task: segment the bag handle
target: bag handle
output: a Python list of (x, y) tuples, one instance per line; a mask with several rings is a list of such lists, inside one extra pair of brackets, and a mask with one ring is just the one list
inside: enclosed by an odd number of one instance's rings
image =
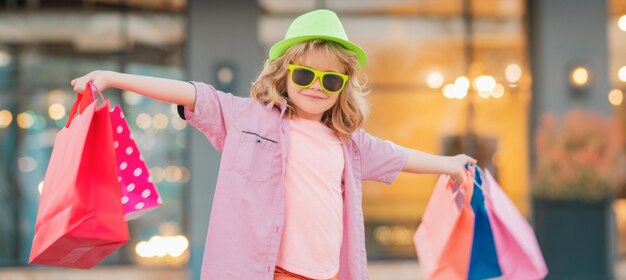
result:
[(479, 176), (480, 184), (478, 183), (476, 179), (472, 180), (474, 181), (474, 187), (478, 188), (482, 191), (485, 201), (492, 199), (490, 190), (489, 189), (485, 187), (487, 177), (485, 172), (482, 168), (475, 164), (466, 164), (466, 168), (468, 168), (472, 165), (475, 169), (475, 178)]
[[(470, 168), (474, 168), (474, 175), (473, 186), (479, 188), (482, 192), (483, 190), (484, 193), (485, 189), (483, 186), (486, 176), (485, 178), (484, 172), (478, 165), (470, 163), (466, 163), (468, 164), (465, 164), (465, 169), (471, 172)], [(477, 183), (476, 178), (479, 177), (481, 184)]]
[(75, 115), (76, 115), (77, 111), (78, 108), (83, 96), (83, 94), (81, 94), (77, 93), (76, 99), (74, 103), (68, 116), (68, 120), (67, 120), (65, 128), (69, 128), (70, 125), (73, 120)]
[[(471, 178), (462, 183), (459, 184), (457, 188), (455, 188), (456, 181), (450, 177), (447, 187), (452, 191), (458, 204), (462, 202), (463, 206), (471, 204), (471, 199), (473, 195), (473, 187), (472, 182), (475, 186), (474, 174), (469, 170), (467, 164), (466, 167), (467, 171)], [(469, 183), (471, 179), (472, 183)]]
[(97, 102), (97, 98), (95, 94), (97, 93), (100, 98), (103, 102), (105, 101), (104, 97), (98, 88), (90, 80), (87, 84), (85, 92), (82, 94), (86, 94), (85, 99), (84, 97), (79, 106), (79, 113), (82, 113), (87, 106), (89, 106), (95, 99)]
[(96, 98), (94, 91), (97, 92), (101, 100), (104, 101), (104, 97), (95, 85), (90, 81), (87, 85), (86, 89), (82, 94), (78, 93), (69, 115), (68, 114), (68, 119), (65, 127), (68, 129), (77, 113), (80, 115), (88, 105), (89, 106)]

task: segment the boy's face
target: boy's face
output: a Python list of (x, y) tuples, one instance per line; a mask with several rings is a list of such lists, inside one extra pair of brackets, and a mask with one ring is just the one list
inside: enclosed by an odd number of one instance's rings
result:
[[(324, 91), (321, 86), (318, 77), (309, 88), (302, 88), (295, 85), (291, 80), (290, 75), (287, 75), (287, 91), (288, 97), (293, 105), (297, 116), (304, 119), (320, 121), (324, 113), (331, 108), (337, 101), (341, 93), (335, 94), (331, 94)], [(298, 60), (294, 61), (294, 64), (311, 68), (321, 71), (330, 71), (345, 74), (344, 65), (340, 63), (334, 55), (313, 49), (308, 51)]]

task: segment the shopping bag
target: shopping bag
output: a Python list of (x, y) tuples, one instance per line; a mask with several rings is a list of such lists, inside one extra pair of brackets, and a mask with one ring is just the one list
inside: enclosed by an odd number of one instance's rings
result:
[(124, 117), (121, 107), (118, 104), (111, 112), (111, 119), (113, 131), (114, 146), (118, 171), (118, 179), (121, 190), (121, 201), (123, 205), (124, 216), (127, 221), (138, 218), (148, 212), (162, 205), (162, 200), (151, 178), (146, 164), (132, 136), (132, 133)]
[(475, 173), (473, 194), (471, 200), (471, 205), (475, 216), (474, 229), (474, 236), (472, 244), (469, 273), (467, 279), (472, 280), (496, 278), (502, 275), (498, 261), (498, 257), (495, 246), (494, 239), (485, 203), (485, 198), (483, 194), (484, 185), (480, 170), (477, 166), (473, 169)]
[[(78, 94), (69, 116), (66, 126), (57, 134), (44, 180), (37, 216), (29, 263), (34, 264), (79, 268), (91, 268), (129, 240), (127, 224), (124, 220), (117, 176), (108, 101), (98, 106), (95, 101), (84, 107), (78, 108), (82, 98), (91, 94), (89, 87), (85, 95)], [(73, 119), (77, 111), (82, 111), (79, 117)]]
[(504, 192), (487, 169), (484, 173), (484, 187), (487, 206), (487, 211), (491, 226), (501, 269), (503, 273), (503, 278), (509, 280), (525, 280), (542, 279), (546, 277), (548, 270), (541, 251), (532, 228), (526, 219), (518, 210), (514, 204)]
[[(123, 205), (124, 216), (127, 221), (135, 219), (140, 217), (146, 213), (162, 205), (162, 200), (151, 178), (146, 164), (135, 142), (120, 106), (118, 105), (112, 109), (110, 113), (113, 132), (113, 145), (115, 149), (117, 171), (121, 192), (121, 201)], [(88, 83), (92, 94), (86, 95), (79, 105), (84, 107), (95, 99), (96, 95), (102, 96), (101, 91), (92, 83)]]
[(465, 279), (468, 275), (474, 227), (474, 215), (470, 205), (470, 200), (472, 196), (473, 188), (470, 184), (474, 177), (472, 173), (472, 180), (461, 185), (457, 183), (448, 175), (441, 175), (434, 189), (420, 224), (413, 238), (420, 263), (420, 268), (425, 279)]

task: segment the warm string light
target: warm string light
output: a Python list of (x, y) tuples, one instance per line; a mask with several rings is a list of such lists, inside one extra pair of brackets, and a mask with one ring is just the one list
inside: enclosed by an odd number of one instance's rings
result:
[(152, 123), (155, 128), (161, 130), (159, 129), (163, 129), (167, 127), (169, 123), (169, 119), (165, 114), (161, 113), (157, 113), (153, 118)]
[(48, 109), (48, 113), (50, 118), (54, 120), (59, 120), (66, 116), (66, 110), (64, 106), (58, 103), (53, 103), (55, 104), (50, 105)]
[[(498, 99), (503, 97), (506, 91), (505, 86), (497, 81), (493, 76), (487, 75), (479, 75), (470, 82), (470, 79), (464, 76), (460, 76), (455, 79), (454, 83), (449, 83), (445, 84), (445, 79), (443, 73), (436, 71), (431, 71), (426, 77), (426, 83), (429, 88), (436, 89), (441, 89), (444, 97), (450, 99), (464, 99), (467, 95), (471, 84), (473, 88), (480, 97), (485, 99), (492, 97)], [(513, 63), (506, 66), (504, 73), (506, 81), (509, 87), (513, 88), (517, 87), (522, 75), (522, 68), (517, 64)]]
[(587, 85), (589, 81), (589, 71), (586, 67), (580, 66), (576, 66), (578, 67), (573, 68), (570, 73), (569, 78), (571, 84), (576, 87), (583, 87)]
[(615, 106), (620, 106), (623, 102), (623, 93), (621, 90), (617, 89), (614, 89), (609, 92), (608, 97), (610, 103)]
[[(504, 96), (505, 92), (504, 86), (496, 81), (492, 76), (486, 75), (481, 75), (474, 79), (472, 83), (472, 86), (479, 96), (484, 99), (492, 97), (498, 99)], [(456, 79), (454, 83), (449, 83), (442, 87), (443, 96), (449, 99), (462, 99), (466, 97), (470, 86), (470, 82), (468, 78), (464, 76), (461, 76)]]
[(435, 89), (439, 88), (443, 85), (444, 81), (444, 79), (443, 75), (439, 72), (432, 72), (428, 74), (426, 80), (427, 84), (430, 88)]
[(152, 118), (146, 113), (141, 113), (137, 115), (136, 119), (136, 123), (137, 127), (138, 127), (145, 130), (152, 126)]
[(453, 99), (463, 99), (467, 94), (467, 92), (469, 88), (469, 81), (466, 77), (462, 76), (461, 76), (456, 79), (454, 83), (450, 83), (443, 87), (443, 93), (446, 98)]
[(510, 64), (506, 67), (505, 72), (505, 77), (508, 83), (513, 86), (516, 86), (521, 78), (522, 74), (522, 70), (520, 66), (517, 64)]
[(13, 120), (13, 116), (11, 112), (7, 110), (3, 109), (4, 110), (0, 110), (0, 128), (5, 128), (9, 126), (12, 122)]
[(159, 183), (164, 181), (172, 183), (180, 182), (181, 183), (187, 183), (190, 179), (190, 172), (189, 168), (178, 166), (171, 165), (163, 168), (158, 166), (154, 166), (149, 169), (150, 174), (152, 179), (155, 183)]
[(478, 93), (478, 95), (482, 98), (488, 98), (496, 87), (496, 80), (492, 76), (484, 75), (483, 76), (479, 76), (475, 79), (474, 80), (473, 84), (474, 88)]
[(619, 69), (617, 75), (618, 73), (618, 77), (620, 81), (625, 82), (626, 82), (626, 66), (624, 66)]
[(626, 15), (622, 15), (618, 20), (618, 25), (619, 29), (625, 32), (626, 32)]
[(413, 244), (413, 238), (414, 230), (408, 228), (404, 226), (379, 226), (374, 229), (374, 237), (377, 242), (381, 244), (386, 246), (395, 245), (408, 245)]
[[(176, 106), (172, 104), (171, 109), (172, 117), (162, 113), (158, 113), (153, 116), (146, 113), (139, 113), (135, 119), (136, 126), (147, 131), (154, 127), (155, 131), (166, 129), (170, 125), (175, 130), (181, 131), (187, 127), (187, 122), (178, 117)], [(15, 120), (18, 126), (23, 129), (38, 129), (46, 126), (46, 118), (31, 111), (21, 112), (14, 116), (8, 109), (0, 109), (0, 128), (6, 128)], [(49, 98), (52, 104), (48, 108), (47, 112), (49, 118), (57, 123), (59, 127), (63, 126), (65, 122), (61, 122), (67, 115), (67, 109), (62, 103), (65, 94), (62, 90), (55, 89), (48, 92)], [(143, 97), (137, 94), (130, 92), (124, 92), (123, 97), (126, 102), (131, 105), (137, 105), (141, 102)]]
[(154, 235), (147, 241), (139, 241), (135, 247), (135, 253), (142, 258), (162, 258), (167, 256), (177, 258), (182, 256), (188, 248), (189, 244), (188, 240), (184, 235), (168, 236)]
[(17, 122), (19, 127), (23, 129), (28, 129), (32, 127), (35, 123), (35, 118), (34, 113), (33, 113), (29, 111), (27, 112), (23, 112), (18, 114), (17, 117)]

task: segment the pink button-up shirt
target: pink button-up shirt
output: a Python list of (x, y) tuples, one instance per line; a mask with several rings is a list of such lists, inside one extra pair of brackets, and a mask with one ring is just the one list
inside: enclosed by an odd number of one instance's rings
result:
[[(283, 119), (285, 108), (265, 106), (250, 98), (244, 98), (221, 92), (206, 84), (193, 82), (197, 91), (194, 112), (185, 109), (185, 117), (191, 125), (201, 131), (222, 155), (206, 242), (201, 275), (201, 279), (272, 279), (277, 258), (285, 217), (285, 203), (284, 182), (289, 136), (288, 122)], [(404, 167), (408, 155), (404, 148), (389, 141), (383, 141), (360, 129), (353, 133), (350, 140), (342, 142), (345, 164), (342, 177), (343, 199), (343, 239), (340, 255), (340, 276), (342, 280), (357, 279), (367, 279), (367, 264), (362, 206), (361, 180), (374, 180), (390, 184)]]

